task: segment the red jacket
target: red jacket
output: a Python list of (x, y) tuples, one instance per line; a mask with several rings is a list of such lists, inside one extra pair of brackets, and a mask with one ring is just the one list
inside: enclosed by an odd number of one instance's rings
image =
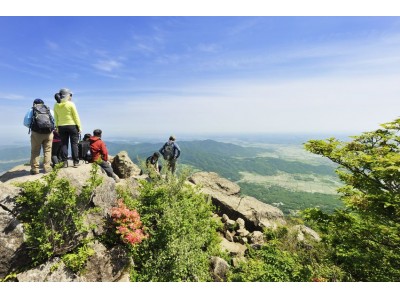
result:
[(89, 140), (90, 140), (90, 148), (92, 155), (92, 162), (94, 162), (98, 160), (99, 158), (103, 160), (104, 161), (108, 161), (108, 151), (105, 144), (101, 139), (100, 137), (95, 136), (91, 136)]

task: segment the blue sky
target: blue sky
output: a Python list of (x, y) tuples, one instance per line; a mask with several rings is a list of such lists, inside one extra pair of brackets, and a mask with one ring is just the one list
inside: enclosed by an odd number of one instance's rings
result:
[(0, 139), (10, 141), (27, 139), (27, 129), (22, 125), (23, 117), (35, 98), (41, 98), (52, 107), (55, 103), (53, 95), (62, 87), (70, 88), (82, 121), (84, 133), (100, 127), (107, 137), (154, 136), (167, 138), (171, 134), (187, 137), (225, 133), (355, 133), (376, 129), (381, 123), (391, 121), (400, 115), (400, 17), (273, 17), (219, 17), (151, 16), (125, 17), (46, 17), (33, 16), (17, 17), (0, 16), (0, 109), (3, 113)]

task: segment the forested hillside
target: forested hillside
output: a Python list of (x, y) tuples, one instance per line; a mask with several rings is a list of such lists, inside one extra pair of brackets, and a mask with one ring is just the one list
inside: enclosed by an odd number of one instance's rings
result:
[[(278, 206), (287, 214), (309, 207), (318, 207), (328, 212), (332, 212), (336, 208), (341, 206), (335, 191), (337, 187), (337, 177), (334, 172), (334, 165), (320, 160), (305, 159), (307, 153), (300, 148), (294, 147), (294, 143), (280, 145), (279, 148), (260, 142), (256, 143), (257, 146), (243, 146), (232, 143), (209, 140), (183, 141), (178, 142), (182, 152), (179, 162), (180, 166), (187, 165), (194, 169), (217, 173), (221, 176), (237, 183), (242, 187), (242, 193), (256, 198), (266, 203)], [(138, 165), (149, 156), (160, 149), (164, 143), (139, 143), (109, 142), (105, 140), (110, 154), (114, 155), (123, 150), (127, 151), (130, 158)], [(0, 149), (0, 154), (2, 158), (0, 162), (0, 173), (4, 172), (17, 165), (29, 162), (30, 148), (26, 147)], [(289, 148), (289, 157), (282, 157), (281, 152)]]
[[(288, 159), (279, 158), (277, 154), (278, 150), (268, 146), (258, 147), (245, 147), (231, 143), (219, 142), (211, 140), (202, 141), (183, 141), (178, 143), (182, 151), (179, 163), (190, 166), (194, 169), (217, 173), (223, 177), (236, 182), (242, 187), (242, 193), (256, 198), (266, 203), (278, 206), (287, 214), (294, 213), (299, 210), (311, 207), (318, 207), (327, 212), (331, 212), (336, 208), (342, 206), (335, 191), (337, 179), (334, 170), (336, 166), (328, 162), (314, 161), (306, 162), (301, 156), (307, 154), (304, 150), (298, 149), (294, 158)], [(162, 147), (163, 143), (146, 143), (130, 144), (113, 142), (107, 144), (111, 155), (125, 149), (134, 162), (138, 163)], [(316, 192), (314, 186), (327, 187), (326, 189), (322, 188)], [(286, 178), (280, 179), (281, 174), (287, 174)], [(293, 143), (287, 146), (292, 147)]]

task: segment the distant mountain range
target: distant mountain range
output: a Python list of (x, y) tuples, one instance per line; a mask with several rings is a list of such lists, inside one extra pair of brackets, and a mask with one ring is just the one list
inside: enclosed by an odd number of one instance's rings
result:
[[(217, 173), (221, 176), (236, 182), (241, 186), (243, 194), (252, 196), (266, 203), (278, 206), (285, 214), (291, 214), (299, 210), (311, 207), (317, 207), (330, 212), (342, 205), (334, 190), (340, 185), (335, 170), (336, 166), (329, 161), (315, 156), (304, 158), (309, 154), (297, 144), (293, 143), (277, 147), (272, 144), (257, 143), (263, 146), (241, 146), (231, 143), (219, 142), (212, 140), (203, 140), (201, 141), (183, 141), (178, 143), (182, 151), (179, 163), (190, 166), (194, 169)], [(138, 164), (153, 153), (161, 148), (163, 143), (122, 144), (113, 142), (107, 143), (110, 153), (115, 154), (122, 150), (126, 150), (133, 161)], [(286, 150), (288, 154), (286, 159), (284, 154)]]
[[(188, 165), (194, 169), (217, 173), (221, 176), (238, 183), (242, 188), (243, 192), (260, 200), (277, 206), (282, 205), (280, 209), (286, 213), (307, 207), (310, 204), (331, 210), (341, 205), (338, 197), (330, 192), (315, 191), (315, 185), (326, 184), (331, 191), (334, 187), (331, 181), (335, 181), (335, 166), (328, 161), (319, 160), (303, 161), (302, 157), (308, 153), (300, 148), (293, 148), (293, 144), (288, 145), (296, 154), (294, 159), (281, 158), (282, 147), (278, 149), (271, 145), (258, 143), (262, 146), (242, 146), (231, 143), (209, 140), (183, 141), (178, 142), (182, 152), (179, 161), (179, 165)], [(140, 143), (106, 142), (110, 155), (115, 155), (122, 150), (126, 151), (131, 159), (138, 165), (148, 157), (161, 148), (164, 143)], [(30, 146), (18, 147), (0, 148), (0, 175), (14, 166), (29, 162), (30, 154)], [(308, 184), (305, 189), (303, 184)]]

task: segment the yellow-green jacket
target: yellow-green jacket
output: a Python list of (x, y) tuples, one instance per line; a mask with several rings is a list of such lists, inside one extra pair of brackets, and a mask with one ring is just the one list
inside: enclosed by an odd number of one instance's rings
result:
[(56, 103), (54, 106), (54, 111), (55, 125), (56, 127), (68, 125), (77, 125), (79, 129), (81, 129), (81, 125), (79, 116), (74, 103), (68, 100), (67, 101), (63, 101), (60, 103)]

